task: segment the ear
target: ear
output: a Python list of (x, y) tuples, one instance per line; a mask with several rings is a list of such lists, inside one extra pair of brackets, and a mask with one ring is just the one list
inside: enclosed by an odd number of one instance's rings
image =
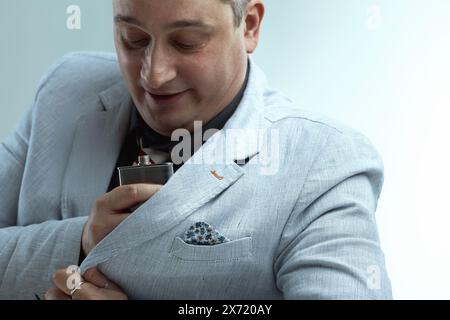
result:
[(247, 6), (246, 11), (244, 18), (244, 33), (246, 49), (249, 54), (254, 52), (258, 44), (261, 24), (264, 16), (265, 10), (264, 5), (261, 0), (251, 0)]

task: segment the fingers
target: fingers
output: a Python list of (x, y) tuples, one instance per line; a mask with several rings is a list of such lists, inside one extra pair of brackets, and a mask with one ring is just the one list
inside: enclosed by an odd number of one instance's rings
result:
[[(45, 296), (46, 300), (91, 300), (110, 299), (110, 294), (101, 291), (103, 290), (88, 282), (80, 282), (77, 289), (72, 292), (63, 283), (63, 275), (66, 274), (61, 271), (63, 270), (58, 270), (54, 278), (57, 283), (58, 288), (51, 289), (47, 292)], [(66, 288), (63, 290), (60, 288)]]
[(107, 278), (101, 273), (100, 273), (96, 267), (95, 267), (86, 271), (83, 275), (84, 278), (89, 282), (100, 288), (108, 288), (109, 286), (109, 282)]
[(111, 281), (106, 278), (96, 267), (95, 267), (86, 271), (83, 276), (85, 280), (91, 283), (100, 288), (105, 289), (116, 290), (120, 290), (118, 286)]
[(125, 219), (129, 216), (129, 208), (146, 201), (161, 189), (162, 185), (146, 184), (134, 184), (119, 187), (108, 193), (96, 199), (89, 218), (83, 230), (82, 237), (82, 249), (84, 254), (88, 255), (93, 248)]
[(161, 189), (162, 185), (146, 184), (134, 184), (130, 185), (121, 186), (104, 195), (100, 201), (104, 204), (110, 209), (119, 211), (124, 209), (129, 208), (135, 205), (146, 201)]
[[(101, 299), (100, 297), (105, 295), (101, 288), (97, 287), (94, 283), (89, 283), (87, 279), (82, 278), (79, 274), (71, 273), (70, 267), (65, 269), (60, 269), (55, 272), (53, 276), (53, 281), (57, 288), (61, 293), (58, 293), (54, 290), (49, 293), (49, 297), (53, 297), (57, 294), (60, 296), (64, 295), (74, 300), (94, 300)], [(95, 279), (99, 283), (103, 283), (103, 287), (106, 284), (107, 280), (105, 277), (98, 272), (96, 273), (91, 271), (88, 275)], [(79, 277), (73, 281), (72, 277)], [(106, 296), (110, 296), (107, 293)]]
[(57, 270), (53, 275), (53, 281), (57, 288), (67, 295), (70, 296), (72, 290), (79, 286), (83, 279), (79, 273), (77, 272), (73, 272), (73, 270), (69, 267), (70, 268), (61, 269)]
[[(115, 228), (124, 220), (130, 215), (129, 213), (125, 214), (126, 213), (119, 213), (117, 214), (112, 214), (108, 216), (108, 224), (114, 228)], [(112, 231), (111, 229), (110, 231)]]
[(74, 300), (127, 300), (127, 296), (123, 292), (119, 291), (112, 290), (99, 288), (92, 284), (93, 283), (85, 282), (80, 286), (80, 288), (73, 293), (72, 298)]
[(72, 300), (101, 300), (103, 295), (100, 288), (96, 287), (95, 285), (88, 282), (83, 282), (78, 290), (75, 291), (72, 295)]
[(85, 274), (83, 279), (77, 272), (73, 272), (73, 268), (69, 266), (69, 268), (57, 270), (53, 275), (53, 281), (57, 288), (51, 289), (45, 294), (45, 299), (54, 300), (65, 300), (69, 299), (78, 300), (124, 300), (128, 299), (126, 295), (117, 285), (110, 281), (101, 273), (95, 268), (89, 269)]
[(67, 295), (62, 291), (57, 288), (51, 288), (46, 292), (44, 296), (45, 300), (71, 300), (71, 296)]

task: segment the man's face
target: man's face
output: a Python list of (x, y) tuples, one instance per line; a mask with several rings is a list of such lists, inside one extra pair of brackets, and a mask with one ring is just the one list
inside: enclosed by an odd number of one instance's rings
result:
[(247, 59), (247, 51), (244, 34), (244, 23), (237, 29), (234, 23), (231, 7), (218, 0), (114, 0), (115, 30), (115, 42), (120, 66), (129, 91), (141, 115), (147, 124), (159, 133), (170, 136), (173, 130), (180, 128), (193, 129), (193, 120), (207, 122), (225, 107), (239, 91), (245, 78)]

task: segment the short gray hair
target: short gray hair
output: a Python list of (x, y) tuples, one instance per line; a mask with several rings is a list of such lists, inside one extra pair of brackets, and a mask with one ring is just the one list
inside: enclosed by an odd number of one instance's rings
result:
[(249, 0), (219, 0), (224, 3), (232, 5), (231, 6), (233, 11), (234, 17), (235, 27), (239, 27), (242, 21), (245, 11), (247, 4), (251, 1)]

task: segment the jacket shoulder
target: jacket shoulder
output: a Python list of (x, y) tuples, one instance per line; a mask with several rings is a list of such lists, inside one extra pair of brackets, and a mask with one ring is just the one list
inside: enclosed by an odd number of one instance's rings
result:
[(341, 133), (352, 131), (351, 128), (337, 120), (326, 116), (317, 112), (311, 111), (311, 109), (302, 108), (294, 103), (279, 92), (271, 90), (270, 98), (266, 97), (264, 105), (265, 105), (263, 112), (265, 118), (274, 125), (287, 124), (289, 123), (293, 125), (302, 126), (308, 125), (315, 127), (322, 127), (323, 130), (334, 130)]
[(80, 98), (80, 93), (84, 96), (89, 96), (89, 94), (96, 94), (110, 87), (121, 80), (122, 78), (115, 54), (103, 52), (75, 52), (65, 55), (53, 64), (42, 78), (39, 84), (36, 96), (44, 94), (59, 95), (64, 95), (69, 98), (75, 93)]
[(365, 160), (371, 159), (376, 161), (382, 168), (382, 162), (381, 157), (371, 141), (363, 134), (359, 131), (335, 119), (328, 117), (317, 112), (302, 108), (296, 105), (290, 100), (278, 92), (272, 91), (270, 95), (270, 100), (266, 98), (265, 105), (263, 112), (265, 118), (270, 123), (270, 127), (277, 130), (289, 140), (294, 152), (303, 152), (308, 149), (317, 154), (322, 151), (332, 155), (347, 155), (346, 161), (354, 161), (358, 159)]
[(117, 61), (115, 54), (98, 52), (75, 52), (65, 55), (53, 64), (42, 78), (40, 82), (34, 99), (33, 108), (37, 116), (42, 118), (59, 115), (61, 117), (65, 116), (76, 119), (82, 114), (97, 111), (103, 110), (103, 106), (100, 101), (100, 94), (119, 83), (123, 83), (123, 79)]

